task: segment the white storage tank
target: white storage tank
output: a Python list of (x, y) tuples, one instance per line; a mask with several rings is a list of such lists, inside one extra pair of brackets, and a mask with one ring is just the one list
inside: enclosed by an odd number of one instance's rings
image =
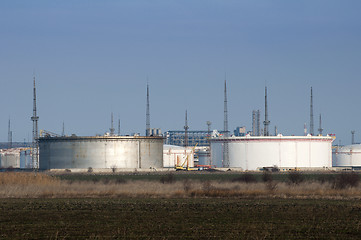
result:
[(212, 164), (214, 164), (218, 167), (224, 167), (223, 155), (225, 143), (228, 145), (229, 168), (241, 168), (244, 170), (256, 170), (265, 167), (269, 167), (276, 166), (280, 168), (328, 168), (332, 167), (332, 146), (333, 138), (328, 136), (283, 136), (280, 134), (277, 136), (258, 136), (232, 137), (227, 138), (219, 137), (210, 139)]
[(32, 156), (31, 149), (30, 149), (24, 148), (26, 149), (21, 149), (20, 154), (20, 168), (32, 168)]
[(20, 168), (20, 149), (18, 148), (11, 148), (9, 149), (1, 149), (0, 154), (0, 168)]
[(208, 147), (205, 147), (197, 149), (196, 154), (198, 158), (198, 165), (212, 165), (211, 158), (210, 148)]
[(164, 145), (163, 148), (163, 164), (164, 168), (175, 168), (175, 166), (180, 166), (184, 163), (185, 168), (187, 165), (187, 160), (188, 162), (188, 166), (190, 167), (194, 167), (194, 152), (193, 147), (184, 147), (172, 145)]
[(333, 161), (332, 163), (333, 167), (361, 167), (361, 144), (354, 144), (352, 145), (342, 146), (338, 146), (333, 149)]
[(133, 169), (138, 168), (142, 169), (159, 168), (163, 167), (163, 137), (120, 136), (110, 136), (88, 137), (81, 137), (73, 136), (71, 137), (45, 137), (39, 138), (39, 169), (45, 170), (50, 169), (86, 169), (90, 168), (97, 169)]

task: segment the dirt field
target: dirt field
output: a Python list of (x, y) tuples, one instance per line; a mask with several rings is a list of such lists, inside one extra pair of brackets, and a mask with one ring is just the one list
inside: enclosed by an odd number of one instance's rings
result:
[(120, 174), (110, 175), (77, 174), (52, 176), (44, 173), (23, 173), (7, 172), (0, 174), (0, 239), (218, 239), (305, 239), (309, 238), (326, 239), (358, 239), (361, 234), (361, 198), (360, 175), (356, 173), (318, 174), (304, 175), (299, 173), (293, 174), (276, 174), (268, 175), (244, 173), (206, 174), (176, 174), (124, 175)]
[(359, 201), (351, 200), (344, 201), (334, 200), (251, 199), (223, 199), (215, 198), (193, 199), (104, 199), (83, 199), (0, 199), (0, 239), (7, 239), (222, 239), (305, 239), (309, 238), (326, 239), (358, 239), (361, 234), (361, 205)]

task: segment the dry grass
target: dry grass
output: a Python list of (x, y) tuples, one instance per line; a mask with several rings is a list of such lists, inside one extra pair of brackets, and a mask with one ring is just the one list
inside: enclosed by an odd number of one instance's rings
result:
[(312, 198), (316, 199), (320, 198), (337, 199), (361, 199), (361, 186), (355, 186), (341, 189), (335, 188), (333, 184), (329, 182), (307, 181), (297, 184), (288, 184), (284, 182), (253, 182), (249, 183), (241, 182), (193, 181), (188, 180), (184, 181), (176, 181), (165, 184), (160, 182), (140, 180), (123, 182), (119, 181), (101, 181), (97, 182), (87, 181), (72, 181), (60, 180), (54, 177), (39, 173), (36, 176), (32, 173), (13, 173), (0, 173), (0, 198), (67, 198), (108, 197), (112, 198), (121, 197), (142, 197), (167, 198), (210, 197), (225, 198), (234, 197), (249, 198)]

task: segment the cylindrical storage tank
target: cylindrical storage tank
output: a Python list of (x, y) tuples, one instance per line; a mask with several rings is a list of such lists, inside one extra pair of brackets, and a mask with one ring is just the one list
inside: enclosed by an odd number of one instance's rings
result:
[(164, 145), (163, 154), (163, 164), (164, 168), (174, 168), (177, 166), (181, 166), (183, 163), (185, 168), (186, 167), (188, 161), (188, 167), (194, 167), (194, 152), (192, 147), (184, 147), (172, 145)]
[(212, 165), (210, 155), (211, 155), (210, 153), (210, 149), (208, 148), (206, 149), (200, 149), (197, 151), (198, 161), (198, 165)]
[(355, 145), (350, 145), (338, 147), (335, 147), (334, 151), (333, 152), (333, 164), (332, 162), (333, 167), (361, 167), (361, 144), (353, 144)]
[[(263, 137), (254, 136), (221, 138), (214, 138), (210, 139), (211, 147), (211, 153), (212, 163), (219, 167), (224, 167), (223, 158), (228, 154), (223, 154), (228, 147), (229, 168), (241, 168), (245, 170), (256, 170), (260, 168), (276, 166), (280, 168), (327, 168), (332, 167), (332, 145), (333, 137), (324, 136), (285, 136), (280, 135)], [(229, 145), (225, 148), (225, 144)]]
[(0, 167), (3, 168), (20, 168), (20, 150), (16, 148), (12, 149), (8, 149), (4, 150), (0, 153)]
[(32, 167), (32, 163), (31, 150), (29, 149), (22, 149), (20, 152), (20, 168), (30, 168)]
[(120, 136), (84, 137), (75, 137), (49, 137), (39, 138), (39, 169), (88, 169), (86, 168), (101, 169), (111, 168), (118, 169), (130, 169), (139, 168), (146, 169), (163, 167), (163, 137)]

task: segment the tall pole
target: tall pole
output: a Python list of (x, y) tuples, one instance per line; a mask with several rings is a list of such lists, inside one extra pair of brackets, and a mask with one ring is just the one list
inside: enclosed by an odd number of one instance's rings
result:
[(149, 85), (147, 82), (147, 97), (146, 112), (146, 136), (150, 136), (150, 108), (149, 93)]
[(228, 116), (227, 99), (227, 90), (226, 81), (225, 79), (224, 86), (224, 136), (227, 137), (229, 136), (228, 125)]
[(311, 91), (310, 106), (310, 127), (309, 131), (310, 129), (310, 134), (313, 135), (314, 135), (314, 126), (313, 111), (313, 95), (312, 88), (311, 86)]
[(118, 119), (118, 136), (120, 136), (120, 128), (121, 124), (120, 119)]
[(11, 125), (11, 121), (9, 117), (8, 128), (8, 148), (12, 148), (12, 136)]
[(227, 98), (227, 87), (226, 80), (225, 78), (224, 87), (224, 135), (225, 141), (224, 139), (223, 157), (223, 167), (224, 167), (228, 168), (230, 164), (229, 161), (229, 152), (227, 138), (229, 137), (228, 124), (228, 114), (227, 103), (228, 105)]
[(319, 127), (318, 132), (319, 130), (319, 135), (322, 136), (323, 128), (322, 129), (322, 124), (321, 113), (319, 116)]
[(270, 123), (270, 121), (268, 119), (268, 110), (267, 95), (267, 87), (265, 87), (265, 113), (264, 128), (264, 136), (269, 136), (269, 127), (268, 127)]
[(115, 129), (114, 128), (113, 113), (112, 111), (111, 116), (111, 126), (109, 130), (110, 130), (110, 136), (114, 136)]
[(255, 136), (256, 136), (256, 110), (253, 110), (252, 113), (252, 135)]
[(63, 120), (62, 129), (62, 136), (65, 136), (65, 129), (64, 122)]
[(188, 130), (189, 128), (187, 118), (187, 111), (186, 109), (185, 116), (185, 124), (184, 128), (185, 130), (184, 143), (184, 147), (187, 147), (188, 145)]
[(257, 122), (256, 131), (257, 134), (255, 135), (260, 136), (261, 134), (260, 119), (260, 110), (257, 110), (256, 115)]
[(207, 136), (207, 137), (211, 137), (211, 123), (212, 122), (208, 121), (206, 123), (208, 127)]
[(355, 130), (353, 130), (351, 131), (352, 137), (352, 144), (355, 144), (354, 138), (355, 132)]
[(38, 123), (39, 117), (37, 116), (36, 99), (36, 92), (35, 77), (34, 75), (33, 82), (33, 115), (31, 118), (31, 119), (33, 122), (33, 129), (32, 148), (32, 158), (33, 170), (36, 171), (39, 167), (38, 162), (39, 164), (38, 157)]

